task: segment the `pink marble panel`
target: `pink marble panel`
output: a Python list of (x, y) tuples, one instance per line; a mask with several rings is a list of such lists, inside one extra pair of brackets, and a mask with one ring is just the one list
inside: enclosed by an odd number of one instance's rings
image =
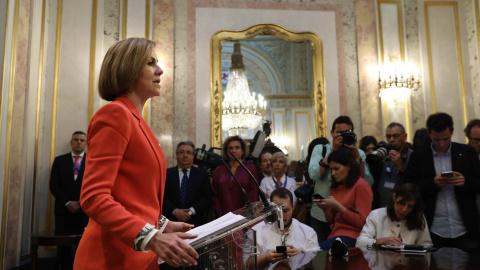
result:
[(154, 0), (153, 7), (153, 39), (157, 45), (156, 53), (160, 64), (164, 72), (161, 78), (161, 82), (162, 92), (160, 96), (156, 97), (151, 100), (151, 128), (158, 138), (166, 158), (167, 164), (173, 164), (173, 143), (172, 139), (173, 133), (173, 111), (174, 71), (174, 0)]
[(379, 138), (383, 137), (382, 119), (381, 110), (381, 104), (379, 96), (378, 78), (376, 77), (378, 73), (378, 59), (376, 35), (375, 6), (374, 0), (355, 0), (357, 38), (358, 66), (360, 93), (361, 114), (362, 122), (362, 135), (371, 135)]
[(196, 130), (196, 106), (195, 91), (196, 87), (195, 82), (195, 68), (196, 64), (195, 59), (195, 35), (196, 37), (195, 28), (196, 18), (195, 9), (208, 7), (215, 8), (241, 8), (254, 9), (277, 10), (301, 10), (324, 11), (335, 11), (337, 44), (338, 74), (340, 105), (340, 111), (343, 115), (347, 113), (347, 99), (345, 63), (345, 53), (342, 5), (338, 4), (299, 3), (257, 2), (232, 2), (228, 0), (190, 0), (188, 3), (188, 30), (187, 50), (189, 62), (188, 63), (188, 72), (187, 76), (188, 80), (188, 96), (191, 97), (187, 102), (188, 106), (187, 112), (188, 124), (188, 138), (195, 142)]
[[(20, 0), (19, 5), (17, 40), (15, 60), (15, 71), (12, 116), (11, 120), (12, 128), (11, 134), (10, 153), (8, 179), (8, 207), (6, 221), (6, 234), (5, 243), (20, 243), (19, 232), (21, 229), (23, 190), (22, 179), (23, 175), (22, 170), (24, 129), (26, 88), (27, 76), (28, 45), (29, 39), (30, 5), (30, 0)], [(16, 266), (16, 262), (20, 257), (19, 249), (17, 245), (13, 244), (5, 244), (4, 267), (8, 269)]]

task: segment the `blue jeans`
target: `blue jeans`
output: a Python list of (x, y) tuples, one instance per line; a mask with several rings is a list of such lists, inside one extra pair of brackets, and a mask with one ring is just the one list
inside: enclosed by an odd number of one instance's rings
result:
[(336, 238), (340, 238), (343, 243), (348, 247), (355, 247), (356, 241), (356, 239), (350, 237), (344, 236), (335, 236), (333, 237), (328, 239), (320, 243), (319, 245), (322, 251), (323, 250), (329, 250), (331, 245), (335, 240)]

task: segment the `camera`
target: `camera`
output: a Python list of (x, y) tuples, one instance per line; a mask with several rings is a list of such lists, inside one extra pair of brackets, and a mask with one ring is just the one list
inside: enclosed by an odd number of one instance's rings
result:
[(370, 154), (368, 154), (366, 159), (367, 163), (373, 163), (384, 162), (386, 159), (390, 150), (394, 149), (392, 145), (393, 144), (389, 144), (384, 141), (380, 141), (378, 145), (374, 149), (374, 151)]
[(223, 164), (222, 160), (227, 160), (222, 156), (213, 152), (215, 149), (220, 150), (222, 150), (220, 148), (212, 147), (207, 151), (205, 149), (206, 145), (204, 143), (202, 147), (202, 149), (198, 148), (195, 150), (194, 157), (194, 162), (192, 162), (200, 168), (204, 169), (208, 172), (210, 176), (213, 176), (213, 173), (216, 167), (222, 164)]
[(343, 144), (348, 145), (353, 145), (355, 143), (356, 139), (356, 134), (354, 132), (350, 130), (346, 130), (346, 131), (340, 133), (340, 134), (343, 138)]

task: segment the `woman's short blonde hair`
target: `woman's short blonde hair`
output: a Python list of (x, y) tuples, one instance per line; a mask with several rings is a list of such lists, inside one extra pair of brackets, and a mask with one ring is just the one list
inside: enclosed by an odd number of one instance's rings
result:
[(139, 76), (147, 63), (149, 62), (155, 46), (155, 42), (144, 38), (129, 38), (117, 42), (110, 47), (103, 60), (100, 72), (98, 85), (100, 97), (108, 101), (112, 101), (120, 95), (129, 93), (131, 87)]

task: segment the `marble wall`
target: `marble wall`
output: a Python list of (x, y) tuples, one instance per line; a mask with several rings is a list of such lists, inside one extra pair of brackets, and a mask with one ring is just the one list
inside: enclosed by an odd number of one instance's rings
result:
[[(86, 1), (64, 0), (0, 0), (0, 30), (2, 66), (0, 112), (0, 169), (1, 201), (0, 269), (18, 266), (29, 253), (29, 236), (31, 231), (52, 230), (53, 200), (48, 190), (49, 172), (54, 157), (70, 150), (68, 142), (73, 131), (79, 129), (86, 130), (91, 115), (106, 103), (97, 96), (95, 84), (102, 59), (107, 49), (125, 34), (147, 36), (158, 43), (157, 55), (165, 72), (162, 78), (162, 95), (152, 99), (144, 115), (162, 146), (169, 166), (174, 164), (174, 146), (181, 140), (192, 140), (198, 145), (210, 143), (210, 129), (209, 40), (215, 32), (222, 29), (241, 30), (257, 23), (276, 23), (295, 31), (312, 31), (319, 35), (324, 44), (324, 62), (327, 97), (327, 126), (340, 114), (350, 115), (355, 123), (355, 130), (358, 135), (374, 135), (380, 140), (383, 136), (383, 118), (377, 83), (379, 57), (377, 12), (378, 0), (289, 0), (240, 1), (222, 0), (147, 0), (135, 6), (135, 1), (117, 0), (92, 0)], [(425, 125), (425, 117), (431, 113), (426, 29), (425, 22), (425, 1), (399, 0), (402, 4), (407, 59), (419, 67), (423, 87), (411, 98), (410, 115), (413, 131)], [(457, 4), (458, 30), (462, 52), (466, 106), (468, 118), (480, 117), (479, 35), (479, 0), (451, 1), (432, 1), (442, 3), (453, 2)], [(440, 87), (437, 94), (444, 110), (464, 105), (447, 103), (445, 99), (452, 92)], [(462, 141), (461, 131), (464, 119), (460, 112), (456, 112), (457, 140)], [(41, 250), (41, 256), (53, 255), (53, 251)], [(438, 38), (440, 29), (436, 28), (430, 38)], [(447, 59), (436, 54), (433, 60)], [(443, 21), (438, 22), (451, 24), (453, 20)], [(453, 63), (447, 62), (441, 65), (447, 67)], [(459, 93), (455, 92), (455, 98), (459, 100)]]

